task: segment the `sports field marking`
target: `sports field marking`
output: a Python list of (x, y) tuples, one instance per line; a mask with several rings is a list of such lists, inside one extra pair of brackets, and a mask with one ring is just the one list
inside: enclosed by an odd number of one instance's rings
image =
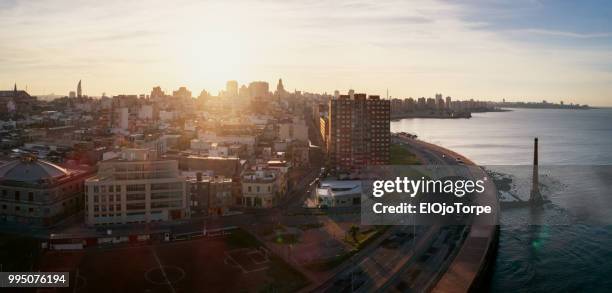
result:
[[(224, 254), (226, 255), (226, 259), (232, 262), (237, 267), (241, 269), (244, 274), (246, 274), (266, 270), (270, 267), (266, 266), (263, 266), (256, 268), (250, 270), (245, 268), (237, 259), (232, 256), (232, 254), (237, 254), (244, 253), (244, 255), (248, 257), (244, 260), (246, 260), (257, 266), (268, 263), (270, 262), (269, 258), (263, 253), (257, 249), (246, 248), (233, 249), (235, 250), (225, 251)], [(252, 254), (259, 254), (264, 260), (259, 262), (252, 258)], [(227, 261), (224, 262), (227, 264)]]
[(157, 254), (153, 248), (151, 248), (151, 250), (160, 269), (164, 278), (166, 281), (166, 283), (170, 288), (172, 292), (172, 293), (176, 293), (176, 291), (174, 287), (170, 281), (169, 280), (162, 264)]
[(173, 281), (171, 281), (166, 277), (164, 281), (157, 281), (153, 279), (150, 275), (153, 271), (158, 270), (162, 271), (157, 267), (154, 267), (146, 271), (144, 275), (145, 279), (146, 280), (151, 283), (157, 285), (166, 285), (169, 280), (171, 283), (176, 283), (180, 281), (184, 278), (186, 274), (184, 270), (179, 267), (175, 266), (162, 266), (166, 269), (163, 270), (167, 272), (170, 271), (174, 271), (173, 270), (178, 272), (181, 274)]
[(271, 262), (270, 261), (267, 255), (258, 250), (254, 250), (247, 253), (247, 254), (253, 263), (258, 264), (265, 264), (269, 262)]

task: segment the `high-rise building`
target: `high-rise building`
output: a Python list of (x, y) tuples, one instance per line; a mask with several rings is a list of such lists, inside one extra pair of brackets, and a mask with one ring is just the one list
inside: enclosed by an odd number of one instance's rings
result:
[(238, 82), (234, 80), (229, 80), (231, 81), (227, 81), (226, 85), (226, 89), (225, 94), (227, 97), (237, 97), (238, 95)]
[(389, 163), (390, 127), (390, 100), (381, 100), (379, 96), (360, 94), (354, 94), (353, 98), (347, 95), (342, 95), (338, 98), (329, 101), (329, 124), (328, 155), (330, 167), (339, 170), (351, 170), (370, 165), (383, 165)]
[(269, 86), (268, 82), (262, 81), (254, 81), (256, 82), (252, 82), (249, 84), (249, 88), (250, 98), (263, 98), (268, 96), (269, 94)]
[(283, 84), (282, 79), (279, 79), (276, 90), (275, 95), (282, 98), (286, 96), (286, 91)]
[(162, 87), (157, 86), (152, 89), (150, 96), (151, 99), (160, 98), (166, 97), (164, 91), (160, 88)]
[(119, 128), (123, 130), (128, 130), (129, 126), (129, 110), (127, 107), (124, 107), (116, 109), (116, 116), (115, 116), (117, 120), (116, 123), (117, 128)]
[(82, 97), (82, 89), (81, 80), (79, 80), (77, 87), (77, 97), (80, 98)]
[(244, 85), (242, 85), (239, 90), (239, 97), (241, 98), (245, 98), (245, 99), (250, 97), (250, 93), (248, 88)]
[(158, 159), (155, 152), (147, 149), (124, 149), (119, 157), (100, 162), (97, 175), (85, 180), (86, 221), (88, 225), (138, 223), (146, 223), (156, 221), (176, 220), (190, 217), (189, 202), (187, 198), (186, 180), (179, 173), (177, 160)]
[(445, 108), (445, 104), (444, 102), (443, 95), (441, 94), (436, 94), (435, 97), (435, 107), (437, 110), (441, 110)]
[(191, 99), (192, 97), (192, 93), (187, 88), (183, 86), (184, 87), (180, 87), (177, 91), (173, 91), (173, 97), (187, 99)]

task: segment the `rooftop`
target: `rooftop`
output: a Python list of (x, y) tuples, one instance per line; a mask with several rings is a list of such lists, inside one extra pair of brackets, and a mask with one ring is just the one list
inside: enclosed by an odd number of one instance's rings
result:
[(7, 162), (0, 165), (0, 180), (5, 181), (10, 181), (28, 183), (46, 183), (65, 178), (73, 174), (73, 172), (47, 161), (41, 160), (33, 156), (24, 156), (24, 157)]
[(327, 197), (331, 196), (333, 197), (347, 195), (353, 195), (362, 192), (362, 182), (358, 180), (334, 180), (332, 181), (325, 181), (321, 182), (321, 186), (316, 190), (317, 196), (323, 197)]

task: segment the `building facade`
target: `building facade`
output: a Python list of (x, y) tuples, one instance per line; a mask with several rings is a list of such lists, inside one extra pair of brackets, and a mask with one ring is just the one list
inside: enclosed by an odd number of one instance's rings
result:
[(341, 95), (336, 99), (329, 100), (329, 112), (328, 162), (332, 169), (347, 171), (358, 169), (370, 165), (383, 165), (389, 163), (390, 127), (390, 100), (381, 100), (379, 96), (367, 96), (363, 94), (354, 94), (352, 98), (348, 95)]
[(197, 172), (195, 177), (192, 176), (187, 179), (190, 202), (192, 212), (204, 215), (223, 215), (227, 213), (230, 207), (236, 204), (236, 190), (235, 185), (231, 178), (229, 178), (222, 176), (204, 176), (201, 172)]
[(278, 202), (281, 195), (280, 187), (278, 183), (279, 181), (279, 177), (277, 173), (269, 170), (259, 170), (245, 173), (242, 177), (242, 203), (244, 207), (267, 208), (274, 207)]
[(154, 151), (143, 149), (127, 149), (122, 152), (121, 156), (110, 160), (100, 162), (97, 175), (86, 180), (86, 222), (90, 225), (145, 223), (157, 221), (177, 220), (190, 217), (189, 202), (187, 196), (186, 180), (180, 174), (178, 168), (178, 161), (174, 160), (157, 159)]
[(32, 156), (25, 156), (19, 159), (13, 160), (0, 165), (0, 222), (14, 222), (37, 226), (51, 226), (82, 210), (83, 202), (84, 179), (92, 173), (88, 171), (67, 169)]

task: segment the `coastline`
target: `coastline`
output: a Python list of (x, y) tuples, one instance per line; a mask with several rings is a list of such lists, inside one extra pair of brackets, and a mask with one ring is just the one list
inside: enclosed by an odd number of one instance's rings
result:
[[(460, 246), (459, 251), (446, 270), (439, 278), (437, 282), (430, 288), (432, 292), (468, 292), (484, 286), (485, 280), (489, 272), (496, 254), (499, 237), (499, 214), (500, 210), (496, 187), (492, 179), (487, 182), (489, 196), (477, 197), (477, 203), (483, 205), (490, 205), (495, 207), (496, 213), (492, 216), (496, 219), (489, 219), (488, 223), (494, 222), (496, 225), (485, 224), (476, 222), (471, 224), (469, 234)], [(415, 144), (422, 148), (449, 156), (455, 158), (459, 158), (469, 165), (476, 165), (472, 160), (456, 152), (434, 144), (418, 140), (402, 138), (402, 141)], [(482, 172), (486, 174), (484, 170)]]
[(417, 113), (413, 112), (409, 113), (391, 114), (391, 120), (395, 121), (403, 119), (411, 119), (415, 118), (424, 119), (467, 119), (471, 118), (473, 113), (503, 112), (509, 112), (513, 111), (512, 109), (502, 108), (497, 109), (473, 110), (469, 112), (457, 113)]

